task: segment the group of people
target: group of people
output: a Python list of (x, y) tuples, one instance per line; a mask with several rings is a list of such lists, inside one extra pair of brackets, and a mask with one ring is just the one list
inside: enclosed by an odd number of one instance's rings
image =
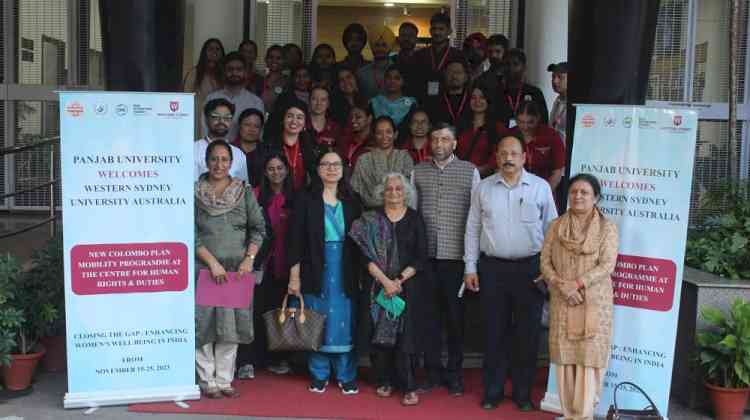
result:
[[(261, 365), (278, 374), (289, 373), (289, 354), (267, 352), (260, 314), (279, 307), (286, 294), (299, 297), (306, 307), (326, 315), (323, 347), (307, 355), (311, 392), (324, 392), (333, 379), (344, 394), (358, 394), (357, 355), (370, 355), (377, 395), (386, 399), (398, 390), (403, 406), (417, 405), (421, 396), (442, 385), (455, 397), (465, 393), (462, 375), (466, 293), (478, 293), (486, 336), (482, 408), (494, 409), (502, 402), (506, 371), (512, 372), (513, 400), (522, 412), (534, 409), (531, 399), (543, 304), (550, 299), (550, 356), (555, 365), (565, 418), (591, 418), (607, 364), (612, 328), (612, 288), (610, 278), (617, 253), (617, 229), (595, 208), (601, 189), (593, 175), (579, 174), (566, 182), (569, 210), (559, 217), (554, 192), (561, 189), (565, 162), (566, 63), (550, 65), (553, 86), (560, 95), (549, 115), (541, 91), (525, 82), (525, 53), (509, 47), (505, 36), (471, 34), (461, 51), (449, 46), (450, 18), (438, 13), (430, 21), (431, 46), (416, 50), (417, 27), (409, 22), (400, 25), (397, 38), (387, 27), (366, 30), (359, 24), (349, 25), (342, 36), (349, 55), (337, 64), (333, 48), (323, 43), (316, 48), (309, 66), (303, 64), (300, 48), (271, 46), (266, 53), (266, 76), (254, 73), (257, 45), (245, 40), (237, 52), (224, 55), (219, 40), (207, 40), (188, 87), (203, 96), (205, 135), (195, 142), (197, 268), (207, 270), (218, 284), (227, 281), (227, 272), (255, 272), (258, 282), (252, 307), (237, 309), (197, 306), (197, 370), (202, 391), (208, 398), (237, 397), (232, 378), (249, 379)], [(386, 344), (376, 337), (385, 319), (379, 296), (400, 298), (406, 305), (394, 325), (396, 339)], [(361, 52), (369, 42), (374, 61), (364, 60)], [(448, 360), (443, 360), (443, 334)]]

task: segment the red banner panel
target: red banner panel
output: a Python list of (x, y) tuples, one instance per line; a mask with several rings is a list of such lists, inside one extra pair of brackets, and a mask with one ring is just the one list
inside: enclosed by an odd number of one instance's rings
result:
[(612, 278), (614, 291), (614, 304), (619, 305), (661, 311), (668, 311), (672, 308), (675, 286), (676, 266), (674, 262), (670, 260), (624, 255), (619, 255)]
[(92, 244), (74, 246), (71, 251), (72, 287), (73, 292), (78, 295), (112, 294), (117, 293), (140, 293), (174, 291), (186, 290), (188, 283), (188, 259), (186, 243), (164, 242), (162, 243)]

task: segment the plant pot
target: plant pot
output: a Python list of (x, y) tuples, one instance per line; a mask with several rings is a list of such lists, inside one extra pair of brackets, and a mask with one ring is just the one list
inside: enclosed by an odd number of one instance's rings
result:
[(10, 366), (3, 366), (3, 374), (5, 386), (9, 391), (20, 391), (26, 389), (30, 386), (32, 378), (35, 368), (44, 354), (44, 350), (40, 352), (25, 354), (11, 354), (11, 362)]
[(743, 414), (750, 394), (750, 388), (725, 388), (704, 382), (704, 384), (708, 391), (711, 400), (713, 404), (714, 412), (717, 420), (739, 420), (743, 418)]
[(48, 372), (64, 372), (67, 366), (66, 355), (66, 338), (63, 334), (59, 336), (53, 336), (43, 337), (40, 341), (45, 350), (45, 354), (42, 360), (42, 367)]

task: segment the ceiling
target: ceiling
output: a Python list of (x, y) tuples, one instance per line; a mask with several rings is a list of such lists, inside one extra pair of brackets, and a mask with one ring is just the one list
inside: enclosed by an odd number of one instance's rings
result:
[(415, 0), (402, 2), (395, 0), (319, 0), (319, 6), (335, 6), (358, 7), (384, 7), (384, 3), (394, 3), (394, 7), (404, 7), (404, 6), (412, 8), (423, 7), (429, 7), (431, 8), (450, 5), (450, 0)]

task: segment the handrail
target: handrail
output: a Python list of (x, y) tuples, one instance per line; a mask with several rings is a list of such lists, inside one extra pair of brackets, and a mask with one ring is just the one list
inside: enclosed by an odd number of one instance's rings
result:
[(50, 137), (34, 143), (28, 145), (18, 146), (14, 146), (6, 148), (0, 148), (0, 156), (3, 156), (7, 154), (11, 154), (31, 149), (48, 144), (53, 143), (59, 142), (60, 138), (58, 135), (54, 137)]
[(14, 236), (44, 225), (50, 222), (50, 227), (49, 234), (50, 238), (54, 237), (56, 230), (55, 197), (54, 185), (60, 181), (55, 178), (55, 172), (54, 147), (60, 140), (60, 136), (55, 136), (51, 137), (45, 138), (28, 145), (8, 147), (0, 149), (0, 157), (7, 155), (21, 152), (47, 145), (50, 146), (50, 181), (23, 190), (5, 194), (0, 196), (0, 200), (10, 197), (35, 191), (49, 186), (49, 217), (42, 221), (26, 227), (0, 235), (0, 239)]

